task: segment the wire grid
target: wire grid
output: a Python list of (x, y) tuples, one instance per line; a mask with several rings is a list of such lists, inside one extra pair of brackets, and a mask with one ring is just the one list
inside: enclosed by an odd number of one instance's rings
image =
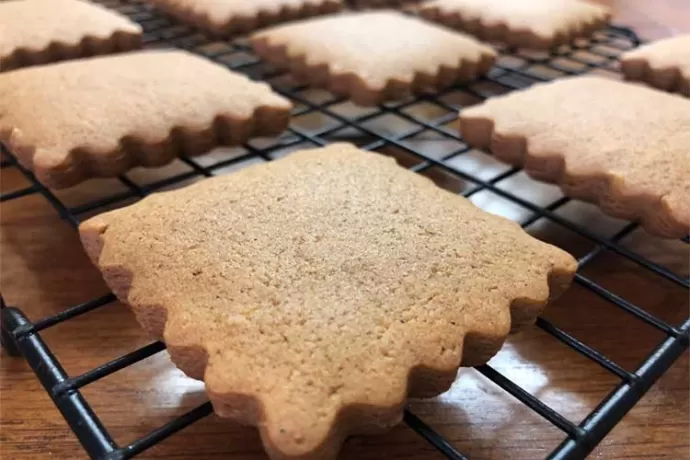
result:
[[(669, 324), (583, 275), (580, 271), (605, 251), (611, 251), (685, 289), (689, 287), (688, 279), (622, 246), (619, 242), (639, 226), (629, 223), (611, 237), (604, 237), (556, 213), (571, 200), (563, 196), (541, 207), (500, 187), (498, 183), (517, 174), (521, 169), (510, 167), (488, 178), (454, 169), (448, 162), (471, 151), (457, 131), (447, 126), (462, 108), (453, 97), (460, 95), (482, 101), (493, 94), (519, 89), (560, 76), (581, 74), (594, 71), (617, 72), (617, 58), (622, 51), (640, 45), (636, 35), (626, 28), (612, 27), (596, 34), (592, 40), (561, 47), (550, 53), (500, 49), (501, 57), (488, 76), (469, 84), (452, 88), (433, 96), (423, 96), (374, 108), (358, 108), (339, 98), (301, 86), (257, 58), (244, 40), (215, 41), (194, 29), (180, 24), (139, 1), (108, 0), (101, 3), (122, 13), (141, 24), (145, 30), (144, 42), (147, 47), (173, 47), (187, 49), (260, 80), (268, 81), (276, 91), (292, 100), (295, 106), (289, 131), (278, 139), (250, 141), (238, 153), (207, 163), (198, 158), (179, 157), (189, 170), (142, 185), (127, 174), (117, 177), (126, 190), (70, 207), (45, 187), (2, 145), (2, 168), (16, 168), (31, 182), (30, 186), (2, 194), (0, 202), (35, 194), (41, 194), (63, 218), (75, 227), (87, 216), (194, 178), (214, 176), (222, 169), (254, 161), (270, 161), (293, 149), (322, 146), (337, 140), (348, 140), (367, 150), (382, 151), (393, 148), (416, 160), (410, 169), (422, 174), (436, 168), (469, 184), (461, 193), (465, 197), (487, 190), (531, 212), (532, 216), (519, 222), (524, 228), (544, 218), (595, 243), (595, 247), (578, 259), (580, 269), (574, 282), (665, 334), (665, 338), (649, 355), (635, 372), (631, 372), (543, 318), (537, 319), (536, 326), (596, 363), (620, 379), (619, 383), (581, 423), (576, 425), (488, 365), (476, 367), (479, 372), (564, 432), (566, 437), (548, 458), (584, 458), (642, 396), (688, 346), (690, 318), (679, 325)], [(116, 301), (114, 294), (107, 294), (31, 324), (19, 309), (3, 307), (5, 346), (25, 355), (91, 458), (123, 459), (132, 457), (187, 426), (212, 413), (211, 403), (203, 404), (125, 447), (117, 446), (78, 390), (84, 386), (163, 351), (166, 345), (155, 342), (78, 376), (69, 378), (38, 334), (42, 330)], [(450, 459), (466, 459), (444, 437), (407, 409), (403, 421)], [(443, 155), (428, 155), (414, 147), (414, 141), (426, 134), (453, 144)], [(313, 131), (296, 122), (302, 115), (324, 116), (328, 122)], [(381, 128), (391, 116), (406, 126), (404, 132), (390, 133)], [(417, 107), (439, 114), (433, 117), (419, 116)], [(40, 364), (47, 365), (50, 372), (39, 372)]]

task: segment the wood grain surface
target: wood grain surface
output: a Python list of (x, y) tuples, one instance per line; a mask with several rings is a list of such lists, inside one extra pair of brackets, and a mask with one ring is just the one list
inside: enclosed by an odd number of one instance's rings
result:
[[(1, 204), (0, 277), (2, 294), (10, 304), (21, 306), (34, 321), (109, 292), (83, 253), (76, 232), (58, 217), (42, 197), (34, 195)], [(543, 459), (565, 435), (474, 370), (462, 370), (452, 390), (436, 398), (411, 402), (412, 411), (451, 440), (454, 446), (473, 459)], [(83, 392), (117, 442), (122, 446), (206, 400), (202, 384), (182, 376), (164, 352), (86, 387)], [(619, 382), (616, 378), (536, 328), (510, 338), (491, 365), (571, 420), (578, 423)], [(592, 459), (682, 459), (690, 456), (690, 391), (689, 362), (687, 352), (595, 450)], [(4, 459), (64, 459), (87, 457), (24, 360), (8, 357), (3, 350), (0, 360), (0, 457)], [(576, 284), (545, 315), (549, 320), (630, 370), (634, 370), (663, 335)], [(70, 375), (76, 375), (150, 342), (125, 306), (117, 302), (45, 331), (42, 335)], [(687, 291), (610, 252), (605, 252), (583, 271), (585, 275), (663, 319), (678, 325), (688, 314), (689, 304)], [(141, 458), (178, 459), (266, 459), (255, 430), (211, 416), (145, 452)], [(616, 22), (633, 26), (641, 36), (651, 39), (690, 31), (690, 2), (686, 0), (601, 0), (616, 9)], [(342, 459), (442, 459), (441, 455), (410, 429), (402, 425), (384, 436), (353, 438), (346, 443)], [(683, 275), (689, 274), (688, 247), (682, 243), (651, 238), (639, 230), (625, 239), (623, 245)], [(563, 212), (569, 218), (605, 236), (621, 228), (622, 222), (603, 217), (593, 206), (571, 201)], [(539, 221), (529, 229), (536, 236), (565, 248), (577, 256), (592, 248), (592, 243), (554, 225)], [(113, 180), (91, 182), (59, 194), (65, 201), (75, 203), (115, 186)], [(536, 184), (519, 174), (506, 185), (526, 196), (556, 194), (554, 187)], [(473, 201), (487, 209), (519, 219), (521, 213), (496, 196), (480, 192)], [(16, 170), (5, 170), (0, 179), (3, 193), (27, 184)], [(166, 169), (136, 174), (166, 175)]]

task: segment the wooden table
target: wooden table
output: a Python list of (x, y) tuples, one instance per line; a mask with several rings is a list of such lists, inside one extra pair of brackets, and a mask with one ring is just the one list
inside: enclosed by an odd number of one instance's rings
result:
[[(77, 235), (39, 196), (32, 196), (2, 204), (1, 265), (2, 294), (11, 302), (23, 308), (34, 320), (107, 292), (98, 272), (91, 266), (81, 250)], [(465, 369), (450, 392), (432, 400), (412, 402), (413, 410), (473, 459), (541, 459), (561, 441), (564, 435), (475, 371)], [(163, 353), (85, 388), (83, 392), (119, 444), (128, 443), (205, 400), (202, 385), (183, 376)], [(491, 362), (494, 367), (573, 421), (580, 421), (615, 385), (616, 379), (536, 328), (510, 338), (504, 350)], [(689, 457), (689, 366), (687, 352), (597, 448), (591, 457), (604, 459), (663, 458), (676, 460)], [(3, 352), (0, 363), (2, 423), (0, 437), (2, 459), (60, 459), (85, 458), (82, 450), (24, 360), (9, 357)], [(549, 309), (547, 318), (632, 371), (661, 338), (660, 334), (577, 286)], [(76, 375), (149, 342), (124, 305), (113, 304), (44, 332), (44, 337), (71, 375)], [(249, 459), (264, 458), (256, 431), (211, 416), (146, 452), (142, 458)], [(675, 324), (688, 315), (688, 293), (611, 254), (606, 254), (585, 272), (605, 287)], [(641, 36), (650, 39), (690, 31), (690, 3), (686, 0), (622, 0), (605, 2), (616, 7), (617, 22), (634, 26)], [(383, 436), (349, 440), (341, 458), (441, 459), (434, 449), (405, 426)], [(676, 242), (662, 242), (637, 231), (625, 245), (682, 273), (688, 274), (688, 249)], [(541, 235), (561, 242), (574, 253), (583, 249), (583, 243), (545, 228)], [(23, 181), (16, 172), (2, 171), (2, 191), (18, 188)], [(65, 193), (66, 200), (92, 192), (95, 185), (87, 185)], [(574, 210), (576, 220), (591, 218), (591, 207)]]

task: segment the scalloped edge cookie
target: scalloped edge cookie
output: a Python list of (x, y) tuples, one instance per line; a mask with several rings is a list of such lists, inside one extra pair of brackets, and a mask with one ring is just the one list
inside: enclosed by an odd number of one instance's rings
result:
[(645, 45), (638, 48), (624, 53), (621, 57), (621, 69), (627, 80), (640, 81), (662, 90), (672, 92), (678, 92), (690, 97), (690, 34), (659, 40)]
[(379, 104), (385, 101), (402, 99), (416, 93), (434, 92), (452, 85), (473, 80), (487, 73), (495, 62), (496, 54), (490, 47), (464, 35), (394, 11), (368, 11), (314, 19), (271, 28), (252, 35), (250, 41), (255, 51), (260, 57), (278, 68), (288, 69), (295, 78), (317, 87), (324, 87), (336, 95), (348, 97), (356, 103), (367, 106)]
[(127, 18), (100, 5), (80, 0), (14, 0), (0, 3), (0, 72), (27, 66), (134, 50), (141, 47), (142, 33), (141, 27)]
[(353, 7), (357, 9), (378, 8), (400, 8), (411, 7), (415, 4), (419, 3), (424, 0), (353, 0), (351, 3)]
[(398, 166), (393, 159), (346, 144), (333, 144), (328, 147), (297, 152), (285, 158), (206, 180), (179, 190), (152, 195), (131, 206), (96, 216), (80, 224), (80, 235), (86, 251), (118, 298), (131, 305), (141, 325), (153, 336), (165, 340), (173, 362), (191, 377), (204, 380), (216, 414), (258, 427), (265, 447), (272, 459), (333, 459), (347, 435), (380, 432), (399, 422), (407, 397), (428, 397), (447, 391), (461, 366), (482, 365), (498, 351), (509, 333), (533, 323), (547, 302), (568, 288), (578, 264), (568, 253), (531, 237), (514, 222), (478, 209), (469, 200), (439, 188), (431, 180)]
[(116, 176), (136, 166), (162, 166), (181, 154), (196, 155), (204, 153), (219, 145), (239, 145), (253, 137), (277, 135), (287, 128), (292, 103), (273, 92), (267, 84), (255, 82), (222, 66), (184, 51), (143, 51), (28, 68), (0, 74), (0, 138), (25, 166), (32, 170), (42, 183), (53, 188), (65, 188), (90, 178)]
[(690, 149), (690, 100), (638, 85), (596, 77), (582, 76), (562, 79), (554, 82), (537, 84), (527, 89), (492, 98), (479, 105), (463, 110), (460, 115), (460, 130), (466, 142), (473, 147), (488, 151), (504, 162), (525, 168), (526, 173), (535, 179), (559, 185), (567, 196), (595, 203), (607, 214), (617, 218), (640, 222), (644, 229), (651, 234), (668, 238), (680, 238), (688, 234), (690, 227)]
[(219, 37), (223, 37), (241, 35), (272, 24), (325, 14), (337, 12), (342, 8), (342, 0), (227, 0), (223, 1), (203, 0), (146, 0), (160, 10), (180, 20)]
[(545, 49), (568, 43), (576, 38), (590, 36), (593, 32), (609, 23), (611, 16), (610, 10), (602, 5), (579, 0), (524, 0), (513, 2), (507, 2), (503, 0), (434, 0), (422, 4), (419, 9), (419, 14), (426, 19), (476, 36), (482, 40), (505, 43), (510, 46), (540, 49)]

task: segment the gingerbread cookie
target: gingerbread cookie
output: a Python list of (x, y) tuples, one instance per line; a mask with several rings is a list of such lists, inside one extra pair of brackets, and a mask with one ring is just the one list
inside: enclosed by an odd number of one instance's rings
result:
[(130, 21), (126, 18), (99, 5), (80, 0), (14, 0), (0, 3), (0, 72), (24, 66), (130, 50), (140, 48), (142, 31), (140, 26)]
[(630, 80), (641, 81), (663, 90), (672, 92), (676, 91), (690, 97), (690, 35), (682, 35), (661, 40), (624, 53), (621, 58), (621, 67), (626, 78)]
[(596, 203), (608, 214), (614, 217), (639, 221), (649, 233), (673, 239), (687, 235), (690, 225), (690, 101), (642, 86), (594, 77), (576, 77), (533, 86), (529, 89), (493, 98), (480, 105), (463, 110), (460, 117), (462, 135), (471, 146), (489, 150), (500, 159), (514, 165), (521, 166), (534, 178), (559, 184), (567, 195)]
[(220, 1), (213, 0), (147, 0), (157, 8), (181, 20), (218, 36), (227, 36), (243, 34), (271, 24), (338, 11), (342, 5), (342, 0), (227, 0)]
[(400, 167), (393, 160), (343, 143), (297, 153), (280, 160), (250, 167), (230, 175), (209, 179), (177, 191), (156, 194), (126, 208), (96, 216), (80, 225), (80, 233), (85, 249), (119, 299), (131, 305), (144, 329), (165, 341), (174, 363), (191, 376), (204, 380), (216, 413), (258, 427), (269, 456), (278, 459), (334, 458), (344, 438), (350, 434), (375, 432), (399, 422), (406, 397), (435, 395), (450, 388), (459, 366), (484, 363), (500, 348), (508, 332), (532, 323), (549, 299), (559, 295), (569, 284), (578, 264), (569, 254), (528, 236), (516, 223), (482, 211), (465, 199), (437, 187), (428, 179)]
[(574, 38), (587, 36), (608, 23), (611, 15), (608, 8), (579, 0), (526, 0), (516, 1), (494, 0), (434, 0), (421, 5), (420, 14), (425, 18), (474, 35), (483, 40), (503, 42), (511, 46), (543, 49), (570, 42)]
[(402, 6), (412, 5), (421, 1), (422, 0), (354, 0), (350, 3), (356, 8), (364, 9), (367, 8), (399, 7)]
[(259, 56), (278, 67), (288, 68), (295, 77), (315, 86), (326, 87), (335, 94), (347, 96), (360, 105), (373, 105), (389, 100), (404, 98), (413, 93), (434, 91), (484, 75), (492, 66), (496, 56), (493, 50), (471, 38), (396, 12), (384, 11), (345, 14), (326, 18), (319, 18), (276, 27), (254, 34), (251, 38), (252, 45)]
[(217, 145), (239, 144), (254, 136), (280, 134), (287, 126), (291, 104), (285, 99), (273, 93), (267, 85), (254, 82), (221, 66), (183, 51), (145, 51), (28, 68), (0, 74), (0, 138), (24, 165), (32, 169), (40, 181), (53, 188), (67, 187), (92, 177), (117, 175), (135, 166), (161, 166), (182, 153), (193, 155), (203, 153)]

